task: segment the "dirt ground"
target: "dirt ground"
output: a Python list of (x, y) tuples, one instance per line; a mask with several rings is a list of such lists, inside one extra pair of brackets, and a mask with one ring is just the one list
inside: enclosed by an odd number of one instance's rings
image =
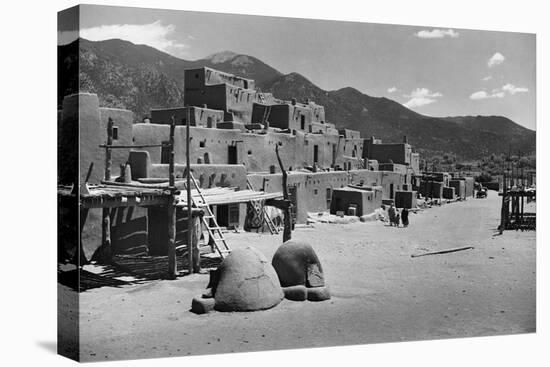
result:
[[(162, 280), (119, 288), (103, 287), (81, 293), (80, 304), (81, 310), (81, 359), (87, 361), (223, 353), (343, 345), (535, 332), (536, 323), (535, 266), (536, 247), (535, 232), (508, 231), (501, 235), (496, 235), (500, 206), (499, 198), (495, 192), (490, 192), (488, 199), (469, 199), (465, 202), (452, 203), (410, 214), (410, 226), (406, 229), (387, 226), (381, 222), (342, 224), (315, 224), (314, 228), (299, 228), (292, 233), (294, 239), (310, 241), (321, 260), (333, 298), (321, 303), (284, 301), (272, 310), (248, 313), (212, 313), (198, 316), (189, 311), (192, 298), (202, 293), (208, 281), (208, 275), (198, 274), (171, 281)], [(270, 259), (281, 241), (281, 235), (245, 233), (226, 235), (232, 248), (251, 245), (260, 251)], [(412, 254), (460, 246), (474, 246), (474, 249), (453, 253), (412, 258)], [(535, 211), (534, 203), (529, 205), (529, 211)]]

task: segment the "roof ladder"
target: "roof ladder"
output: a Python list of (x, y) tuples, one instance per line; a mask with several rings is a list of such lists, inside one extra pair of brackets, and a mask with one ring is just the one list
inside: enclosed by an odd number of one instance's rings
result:
[[(266, 224), (271, 234), (280, 234), (278, 229), (273, 222), (270, 217), (266, 210), (265, 206), (261, 204), (259, 200), (255, 200), (250, 202), (254, 210), (256, 215), (261, 219), (262, 223)], [(247, 185), (248, 189), (255, 191), (254, 190), (253, 186), (247, 178)]]
[(209, 237), (223, 260), (231, 251), (228, 245), (220, 227), (219, 226), (215, 216), (212, 211), (206, 199), (203, 195), (199, 186), (199, 185), (191, 173), (190, 177), (192, 184), (198, 192), (199, 198), (192, 197), (191, 195), (193, 207), (202, 209), (206, 212), (202, 217), (202, 222), (209, 234)]

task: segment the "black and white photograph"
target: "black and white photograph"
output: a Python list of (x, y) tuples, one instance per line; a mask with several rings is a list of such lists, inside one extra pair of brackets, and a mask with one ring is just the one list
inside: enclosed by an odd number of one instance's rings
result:
[[(161, 366), (183, 363), (240, 365), (403, 365), (540, 364), (545, 334), (544, 247), (546, 190), (537, 196), (537, 184), (544, 185), (544, 155), (545, 45), (541, 7), (524, 4), (441, 4), (430, 1), (363, 4), (235, 3), (200, 4), (144, 1), (82, 3), (63, 1), (44, 7), (26, 6), (44, 15), (44, 24), (11, 11), (22, 27), (7, 26), (6, 69), (15, 82), (3, 88), (15, 103), (7, 103), (4, 189), (11, 202), (5, 240), (6, 299), (8, 366), (19, 363), (8, 354), (50, 365), (80, 362), (99, 362)], [(22, 335), (35, 341), (27, 354), (13, 343)]]
[(81, 5), (59, 12), (58, 47), (58, 210), (59, 353), (81, 361), (133, 359), (528, 333), (536, 331), (536, 49), (535, 34), (121, 7)]

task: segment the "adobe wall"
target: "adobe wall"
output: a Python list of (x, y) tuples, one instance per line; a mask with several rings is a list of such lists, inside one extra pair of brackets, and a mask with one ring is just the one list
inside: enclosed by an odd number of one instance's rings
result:
[(99, 103), (97, 95), (84, 93), (80, 93), (65, 98), (64, 103), (68, 98), (68, 103), (79, 107), (78, 120), (70, 122), (78, 124), (79, 132), (79, 160), (80, 182), (84, 181), (86, 177), (87, 171), (91, 163), (94, 163), (94, 167), (88, 183), (98, 183), (104, 177), (105, 157), (104, 150), (99, 147), (100, 144), (105, 143), (105, 140), (101, 139), (102, 135), (101, 131)]
[(227, 84), (245, 89), (254, 89), (255, 87), (254, 80), (236, 76), (232, 74), (205, 67), (185, 70), (184, 78), (186, 87), (196, 88), (200, 86), (209, 85)]
[(347, 189), (334, 189), (332, 199), (330, 211), (331, 214), (335, 214), (339, 211), (343, 211), (347, 216), (348, 212), (348, 208), (353, 204), (357, 205), (357, 210), (356, 215), (359, 216), (366, 215), (374, 212), (374, 210), (381, 207), (382, 201), (382, 196), (380, 192), (375, 190)]
[(362, 170), (350, 171), (351, 184), (362, 184), (365, 186), (381, 186), (383, 190), (383, 199), (394, 199), (395, 192), (402, 189), (405, 180), (403, 175), (397, 172)]
[(184, 104), (191, 106), (202, 106), (206, 104), (208, 108), (218, 110), (227, 111), (227, 91), (228, 87), (226, 84), (214, 85), (210, 86), (200, 85), (196, 87), (187, 87), (187, 77), (184, 96)]
[[(108, 108), (100, 107), (100, 126), (99, 131), (101, 144), (105, 144), (107, 141), (107, 128), (109, 116), (113, 119), (113, 129), (117, 129), (117, 139), (113, 139), (113, 145), (132, 145), (133, 133), (133, 128), (134, 113), (128, 110), (112, 108)], [(127, 163), (129, 149), (111, 149), (112, 163), (111, 173), (113, 177), (120, 175), (120, 165)], [(102, 159), (105, 160), (105, 150), (100, 147)], [(104, 172), (95, 172), (100, 175), (102, 180), (104, 177)], [(94, 171), (98, 168), (94, 162)]]
[(364, 139), (365, 147), (363, 153), (363, 157), (370, 159), (378, 160), (381, 163), (387, 163), (391, 160), (394, 163), (411, 165), (411, 161), (412, 149), (410, 145), (406, 143), (387, 144), (383, 143), (372, 144), (372, 138), (370, 139)]
[[(269, 126), (282, 129), (290, 129), (290, 106), (287, 104), (276, 104), (270, 106), (270, 110), (267, 119)], [(268, 107), (267, 105), (255, 103), (253, 104), (252, 119), (252, 123), (262, 123), (262, 119), (265, 111)]]
[[(297, 212), (297, 219), (298, 223), (305, 223), (308, 212), (319, 212), (329, 210), (332, 198), (332, 190), (335, 188), (341, 188), (347, 186), (348, 184), (370, 186), (381, 186), (382, 191), (382, 195), (381, 199), (390, 199), (392, 187), (394, 192), (400, 189), (403, 184), (403, 178), (401, 174), (393, 172), (387, 172), (364, 170), (358, 170), (354, 171), (336, 171), (312, 173), (304, 172), (289, 172), (288, 177), (288, 184), (289, 188), (295, 187), (298, 205)], [(282, 189), (282, 173), (270, 174), (253, 173), (248, 175), (248, 178), (256, 190), (261, 190), (262, 188), (267, 192), (280, 192)]]
[[(98, 146), (107, 142), (107, 124), (109, 116), (113, 119), (118, 138), (112, 143), (123, 145), (132, 144), (132, 135), (133, 113), (127, 110), (108, 108), (100, 108), (97, 94), (81, 93), (64, 97), (63, 110), (59, 113), (60, 121), (58, 147), (62, 164), (60, 168), (60, 183), (73, 183), (71, 177), (78, 176), (81, 182), (85, 180), (89, 166), (93, 162), (94, 166), (88, 183), (98, 183), (104, 178), (105, 162), (105, 149)], [(127, 161), (128, 151), (121, 149), (112, 149), (112, 175), (116, 177), (119, 173), (119, 166)], [(79, 156), (73, 156), (78, 151)], [(75, 173), (75, 168), (79, 173)]]
[(58, 112), (58, 137), (57, 142), (58, 156), (58, 183), (65, 184), (77, 183), (80, 179), (79, 162), (79, 146), (78, 142), (79, 136), (79, 126), (78, 122), (79, 116), (79, 103), (80, 97), (77, 95), (72, 95), (64, 98), (63, 103), (62, 110)]
[[(299, 131), (295, 134), (279, 133), (271, 131), (261, 134), (249, 132), (245, 133), (235, 129), (213, 129), (197, 127), (191, 127), (191, 163), (229, 164), (230, 147), (236, 151), (236, 164), (244, 164), (249, 172), (269, 172), (271, 165), (278, 171), (279, 167), (275, 152), (275, 146), (280, 143), (280, 154), (286, 169), (298, 169), (304, 167), (312, 167), (314, 163), (315, 149), (317, 149), (317, 165), (322, 168), (329, 168), (337, 165), (342, 169), (359, 169), (363, 167), (360, 157), (346, 156), (346, 147), (357, 141), (343, 142), (343, 138), (337, 135), (309, 134)], [(134, 143), (137, 145), (158, 144), (169, 140), (169, 126), (162, 124), (148, 124), (140, 123), (133, 126)], [(175, 161), (179, 163), (185, 162), (185, 144), (186, 134), (184, 126), (176, 126), (175, 133)], [(152, 163), (161, 163), (161, 147), (143, 148), (148, 152)]]
[(207, 68), (185, 70), (185, 83), (184, 104), (190, 106), (202, 106), (205, 104), (210, 108), (224, 111), (231, 114), (234, 121), (245, 123), (250, 123), (252, 118), (253, 104), (256, 103), (271, 104), (275, 102), (275, 98), (269, 93), (260, 93), (254, 90), (254, 81), (249, 79), (242, 78), (226, 73)]
[(189, 108), (190, 124), (192, 126), (215, 128), (219, 122), (220, 123), (224, 121), (224, 112), (220, 110), (216, 110), (207, 108), (195, 107), (180, 107), (176, 108), (156, 109), (151, 110), (151, 123), (156, 124), (171, 124), (171, 118), (173, 115), (176, 125), (186, 125), (187, 115), (187, 111)]
[[(112, 249), (113, 254), (134, 254), (146, 252), (147, 250), (148, 239), (147, 234), (148, 230), (147, 223), (147, 209), (139, 207), (131, 207), (127, 208), (115, 208), (110, 211)], [(91, 260), (94, 254), (102, 244), (102, 209), (89, 209), (86, 214), (80, 217), (83, 222), (83, 228), (81, 235), (82, 248), (86, 259)]]
[(324, 124), (325, 122), (325, 111), (324, 106), (320, 105), (317, 104), (313, 102), (309, 102), (309, 107), (311, 108), (312, 114), (312, 118), (311, 116), (312, 121), (317, 122)]
[[(240, 130), (218, 129), (213, 129), (197, 127), (191, 128), (191, 140), (190, 144), (191, 160), (192, 163), (198, 163), (199, 159), (204, 164), (207, 157), (211, 164), (227, 164), (229, 156), (229, 146), (237, 146), (237, 164), (242, 164), (243, 160), (243, 152), (241, 134)], [(135, 124), (133, 129), (134, 133), (134, 143), (137, 145), (156, 144), (169, 141), (170, 126), (161, 124)], [(175, 143), (175, 162), (181, 163), (186, 161), (186, 126), (176, 126), (174, 135)], [(149, 154), (152, 163), (161, 163), (161, 147), (154, 147), (152, 148), (144, 148)]]
[[(246, 189), (246, 168), (242, 165), (227, 165), (205, 164), (191, 164), (191, 171), (201, 188), (222, 187), (236, 187), (240, 189)], [(169, 164), (152, 164), (150, 170), (149, 178), (168, 178)], [(186, 164), (175, 164), (175, 172), (176, 180), (184, 180)]]
[[(295, 172), (289, 172), (287, 182), (290, 190), (296, 190), (297, 206), (296, 211), (298, 223), (306, 223), (308, 212), (320, 212), (330, 210), (330, 200), (332, 197), (332, 191), (328, 194), (327, 189), (339, 188), (347, 185), (348, 181), (347, 173), (342, 171), (337, 172), (323, 172), (317, 173)], [(274, 174), (249, 174), (248, 177), (251, 183), (256, 190), (264, 189), (267, 192), (282, 192), (282, 173)]]
[(363, 154), (363, 143), (364, 145), (363, 139), (359, 138), (345, 137), (344, 140), (344, 148), (343, 153), (344, 155), (348, 155), (355, 158), (362, 158)]

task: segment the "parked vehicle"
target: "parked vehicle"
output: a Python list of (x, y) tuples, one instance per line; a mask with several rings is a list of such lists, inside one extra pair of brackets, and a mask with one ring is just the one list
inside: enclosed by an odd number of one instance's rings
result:
[(476, 196), (476, 198), (487, 198), (487, 189), (485, 188), (481, 188), (477, 191)]

